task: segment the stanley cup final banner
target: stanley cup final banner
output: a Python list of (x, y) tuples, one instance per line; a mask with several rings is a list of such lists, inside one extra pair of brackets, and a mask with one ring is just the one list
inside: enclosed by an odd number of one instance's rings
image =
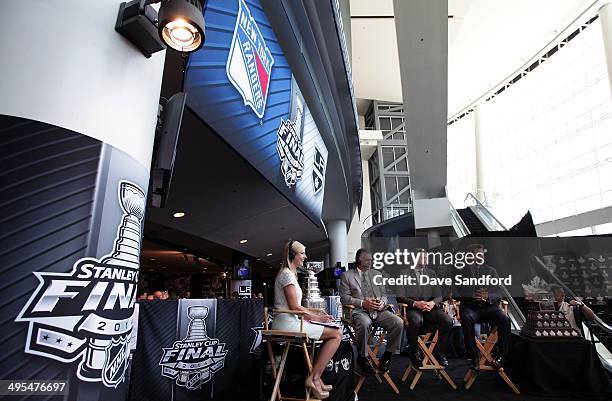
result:
[(154, 401), (225, 400), (248, 399), (253, 393), (258, 377), (253, 374), (256, 353), (260, 351), (263, 307), (261, 300), (240, 299), (236, 300), (184, 299), (179, 301), (141, 302), (138, 341), (131, 378), (129, 400), (134, 401)]
[(2, 291), (0, 306), (2, 319), (0, 375), (3, 380), (57, 380), (65, 384), (64, 395), (49, 395), (51, 399), (74, 400), (125, 400), (128, 385), (126, 379), (130, 358), (129, 343), (133, 335), (134, 309), (139, 271), (139, 258), (149, 172), (131, 156), (96, 139), (48, 124), (16, 117), (0, 116), (2, 159), (1, 203), (0, 276)]

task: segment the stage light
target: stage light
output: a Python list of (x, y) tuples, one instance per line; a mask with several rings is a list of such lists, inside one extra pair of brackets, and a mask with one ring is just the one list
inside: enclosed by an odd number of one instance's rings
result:
[(274, 255), (271, 253), (269, 253), (265, 256), (269, 256), (267, 257)]
[(248, 242), (248, 240), (247, 239), (243, 239), (239, 241), (241, 243), (239, 244), (244, 244)]
[(181, 218), (185, 216), (185, 213), (183, 212), (175, 212), (173, 215), (173, 217), (177, 218)]
[[(164, 49), (164, 44), (175, 50), (188, 54), (201, 48), (205, 41), (204, 22), (201, 0), (134, 0), (126, 3), (121, 3), (115, 29), (133, 43), (148, 58), (154, 53)], [(162, 1), (158, 13), (149, 5)]]

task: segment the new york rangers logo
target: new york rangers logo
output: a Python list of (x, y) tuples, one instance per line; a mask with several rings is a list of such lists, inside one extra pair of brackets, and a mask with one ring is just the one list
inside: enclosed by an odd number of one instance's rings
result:
[(230, 81), (242, 96), (245, 104), (251, 107), (260, 120), (264, 115), (271, 73), (274, 60), (270, 51), (266, 44), (264, 39), (244, 0), (239, 0), (239, 7), (232, 41), (226, 66), (226, 72)]

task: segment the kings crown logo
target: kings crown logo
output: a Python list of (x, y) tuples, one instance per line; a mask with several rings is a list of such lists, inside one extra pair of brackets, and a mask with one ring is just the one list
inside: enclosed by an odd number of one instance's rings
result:
[(216, 339), (208, 337), (205, 320), (209, 312), (208, 306), (192, 306), (187, 309), (190, 321), (187, 336), (182, 340), (175, 342), (171, 348), (164, 348), (162, 357), (159, 364), (162, 368), (162, 375), (175, 380), (176, 385), (192, 390), (200, 388), (213, 377), (215, 373), (224, 367), (226, 353), (225, 344)]
[(134, 305), (136, 298), (141, 240), (141, 230), (146, 198), (143, 189), (130, 182), (122, 180), (119, 184), (119, 201), (123, 214), (117, 230), (112, 252), (101, 258), (82, 258), (75, 263), (70, 273), (33, 272), (40, 284), (15, 320), (19, 322), (29, 322), (29, 327), (25, 349), (26, 353), (42, 356), (67, 363), (79, 360), (77, 375), (79, 379), (90, 382), (101, 382), (108, 387), (117, 387), (124, 379), (128, 363), (129, 349), (128, 345), (132, 332)]
[(261, 32), (244, 0), (239, 0), (239, 7), (232, 41), (226, 66), (226, 72), (230, 81), (242, 96), (245, 105), (250, 106), (259, 118), (263, 118), (268, 94), (271, 72), (274, 60)]

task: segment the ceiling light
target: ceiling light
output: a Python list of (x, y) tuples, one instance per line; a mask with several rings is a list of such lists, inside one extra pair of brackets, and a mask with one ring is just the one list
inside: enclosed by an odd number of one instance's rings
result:
[(173, 217), (177, 218), (181, 218), (185, 216), (185, 213), (183, 212), (175, 212), (173, 215)]
[[(203, 13), (201, 0), (133, 0), (133, 1), (121, 3), (116, 23), (115, 30), (128, 39), (148, 58), (154, 53), (164, 49), (164, 45), (181, 52), (188, 53), (198, 50), (204, 43), (205, 38)], [(149, 4), (162, 2), (158, 14)]]
[(265, 256), (269, 256), (267, 257), (274, 255), (271, 253), (269, 253)]
[(239, 241), (241, 243), (239, 244), (244, 244), (248, 242), (248, 240), (247, 239), (243, 239)]
[(198, 50), (204, 43), (205, 38), (204, 27), (204, 21), (202, 9), (202, 4), (200, 0), (162, 0), (162, 4), (159, 11), (159, 35), (166, 45), (178, 51), (186, 53)]

